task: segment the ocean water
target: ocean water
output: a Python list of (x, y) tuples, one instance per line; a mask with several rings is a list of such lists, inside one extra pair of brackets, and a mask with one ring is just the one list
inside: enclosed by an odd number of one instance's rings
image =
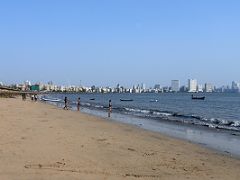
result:
[[(206, 96), (205, 100), (191, 100), (191, 94), (187, 93), (171, 93), (151, 94), (153, 93), (145, 94), (65, 94), (59, 93), (61, 94), (51, 94), (46, 96), (54, 98), (59, 98), (63, 100), (65, 96), (67, 96), (72, 107), (76, 106), (77, 97), (81, 97), (81, 107), (91, 110), (96, 110), (104, 112), (108, 110), (108, 101), (112, 99), (113, 113), (118, 113), (146, 119), (150, 119), (154, 121), (163, 121), (187, 124), (192, 124), (198, 126), (205, 126), (214, 129), (222, 129), (240, 132), (240, 94), (236, 93), (216, 93), (196, 94), (196, 96)], [(120, 99), (132, 99), (133, 101), (128, 102), (124, 101), (120, 101)], [(89, 100), (94, 99), (96, 100)]]

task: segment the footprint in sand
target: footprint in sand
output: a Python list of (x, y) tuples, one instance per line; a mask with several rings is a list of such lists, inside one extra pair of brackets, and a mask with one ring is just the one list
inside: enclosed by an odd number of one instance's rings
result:
[(97, 139), (98, 142), (101, 142), (105, 144), (106, 145), (110, 145), (112, 143), (107, 142), (107, 139)]
[(37, 164), (29, 164), (24, 166), (24, 168), (29, 169), (55, 169), (62, 168), (66, 166), (66, 164), (63, 158), (61, 161), (58, 161), (54, 163), (50, 164), (39, 164), (41, 163)]
[(153, 156), (157, 153), (152, 152), (150, 153), (144, 153), (143, 156)]
[(131, 151), (135, 152), (136, 150), (132, 148), (128, 148), (129, 151)]

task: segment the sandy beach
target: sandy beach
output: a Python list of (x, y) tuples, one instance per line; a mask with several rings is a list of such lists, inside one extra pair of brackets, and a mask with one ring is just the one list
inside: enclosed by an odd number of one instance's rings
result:
[(19, 98), (0, 98), (0, 179), (7, 180), (18, 179), (27, 180), (54, 179), (52, 180), (90, 179), (170, 179), (174, 180), (189, 179), (211, 179), (236, 180), (240, 179), (240, 160), (232, 158), (204, 148), (198, 145), (165, 136), (158, 133), (151, 132), (132, 126), (111, 121), (80, 113), (81, 112), (63, 110), (53, 106), (38, 102), (23, 101)]

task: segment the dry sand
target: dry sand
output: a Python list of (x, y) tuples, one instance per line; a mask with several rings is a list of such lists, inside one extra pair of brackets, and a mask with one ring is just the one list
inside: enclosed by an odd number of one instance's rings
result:
[(87, 179), (94, 179), (98, 180), (105, 179), (168, 179), (176, 180), (187, 179), (198, 179), (200, 180), (209, 179), (240, 180), (240, 160), (234, 159), (203, 148), (197, 145), (164, 136), (160, 134), (146, 131), (132, 126), (118, 123), (77, 112), (62, 110), (50, 105), (28, 101), (24, 102), (19, 99), (8, 99), (0, 98), (0, 179), (3, 180), (33, 180), (52, 179), (56, 180)]

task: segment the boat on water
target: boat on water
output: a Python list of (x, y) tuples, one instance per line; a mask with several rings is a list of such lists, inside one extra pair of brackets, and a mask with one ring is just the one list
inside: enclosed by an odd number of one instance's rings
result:
[(158, 102), (158, 100), (156, 99), (152, 99), (148, 102)]
[(120, 101), (133, 101), (133, 99), (120, 99)]
[(42, 97), (41, 100), (43, 101), (56, 102), (60, 102), (61, 100), (62, 99), (54, 98), (50, 98)]
[(205, 100), (205, 96), (196, 96), (192, 95), (192, 100)]
[(96, 99), (94, 98), (89, 99), (92, 101), (93, 101)]

